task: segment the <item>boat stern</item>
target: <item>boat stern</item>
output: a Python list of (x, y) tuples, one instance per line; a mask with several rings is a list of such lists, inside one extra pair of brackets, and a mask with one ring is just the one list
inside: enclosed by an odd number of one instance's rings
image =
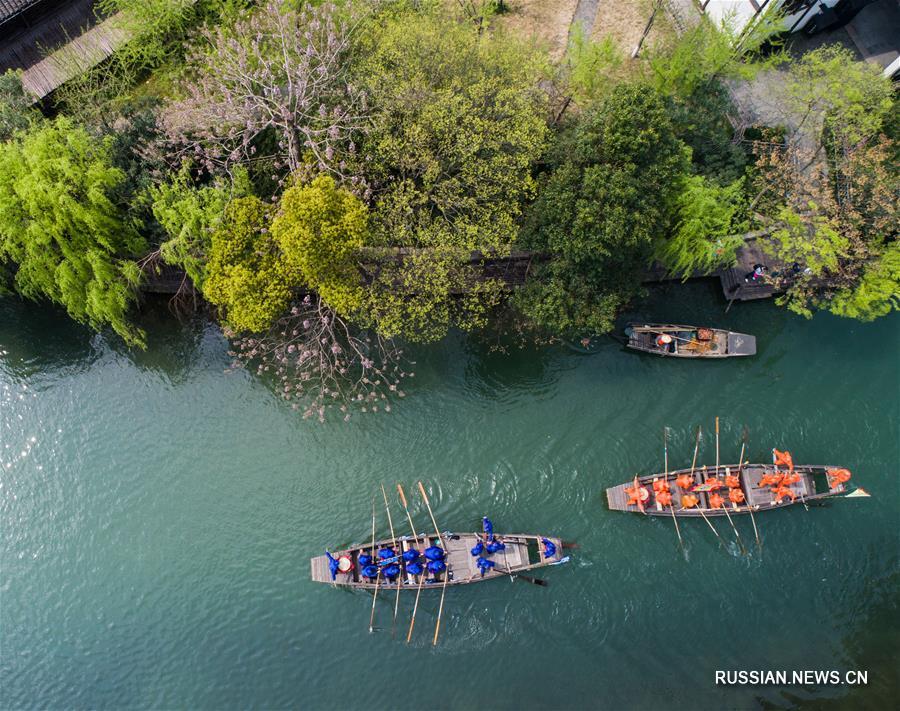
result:
[(754, 336), (740, 333), (729, 332), (727, 340), (727, 354), (730, 356), (751, 356), (756, 354), (756, 340)]

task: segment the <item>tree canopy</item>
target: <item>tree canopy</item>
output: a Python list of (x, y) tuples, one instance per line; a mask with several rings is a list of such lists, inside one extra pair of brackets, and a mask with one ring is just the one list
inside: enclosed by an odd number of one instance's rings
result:
[(640, 273), (647, 263), (657, 240), (670, 231), (678, 194), (688, 167), (688, 151), (676, 136), (663, 99), (651, 86), (640, 85), (619, 85), (579, 122), (556, 167), (546, 176), (532, 210), (524, 241), (531, 248), (551, 252), (551, 261), (536, 272), (536, 280), (525, 287), (518, 300), (522, 310), (537, 326), (557, 332), (583, 332), (602, 333), (611, 329), (616, 310), (634, 295), (640, 284)]
[(141, 272), (134, 259), (144, 253), (147, 247), (133, 219), (129, 218), (121, 203), (125, 197), (118, 193), (125, 180), (124, 172), (110, 163), (111, 139), (98, 139), (63, 116), (14, 134), (12, 139), (0, 145), (0, 262), (12, 265), (16, 291), (29, 298), (45, 297), (63, 306), (73, 319), (98, 327), (108, 324), (129, 343), (142, 343), (143, 333), (129, 322), (127, 313), (134, 299)]
[(272, 223), (272, 235), (282, 251), (287, 265), (303, 284), (317, 293), (321, 299), (339, 314), (346, 317), (355, 316), (362, 306), (364, 297), (359, 270), (356, 266), (359, 251), (368, 241), (369, 233), (367, 209), (360, 199), (347, 190), (338, 186), (332, 177), (323, 175), (316, 178), (308, 185), (298, 184), (287, 189), (281, 199), (277, 215)]
[(268, 230), (269, 209), (263, 201), (254, 196), (233, 199), (225, 208), (223, 218), (213, 230), (203, 291), (205, 297), (212, 303), (220, 307), (225, 321), (234, 331), (265, 332), (275, 320), (288, 309), (293, 288), (297, 282), (295, 274), (287, 264), (276, 241)]

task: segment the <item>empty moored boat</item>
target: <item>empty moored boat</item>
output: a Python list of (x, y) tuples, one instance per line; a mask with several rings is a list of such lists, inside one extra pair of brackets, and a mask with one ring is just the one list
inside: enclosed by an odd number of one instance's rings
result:
[(565, 562), (569, 559), (563, 555), (563, 544), (559, 538), (525, 534), (493, 535), (470, 533), (457, 534), (446, 532), (438, 539), (436, 535), (405, 536), (375, 541), (374, 549), (370, 542), (310, 559), (312, 581), (357, 588), (396, 587), (399, 581), (401, 586), (416, 588), (422, 582), (425, 587), (442, 587), (447, 575), (446, 585), (459, 585), (493, 579)]
[(864, 490), (858, 487), (851, 494), (845, 485), (850, 478), (850, 471), (840, 467), (820, 465), (803, 465), (785, 469), (772, 464), (734, 464), (715, 467), (676, 470), (668, 473), (636, 477), (632, 480), (606, 490), (609, 509), (660, 516), (699, 517), (721, 516), (726, 513), (735, 514), (763, 511), (840, 495), (869, 496)]
[(756, 342), (754, 336), (720, 329), (683, 325), (629, 323), (625, 331), (628, 340), (626, 344), (628, 348), (657, 355), (680, 358), (721, 358), (756, 355)]

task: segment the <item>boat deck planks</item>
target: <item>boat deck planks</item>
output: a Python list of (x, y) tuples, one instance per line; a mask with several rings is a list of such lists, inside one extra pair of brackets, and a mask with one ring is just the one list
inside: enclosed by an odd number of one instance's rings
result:
[[(741, 486), (746, 498), (746, 503), (736, 506), (727, 500), (727, 492), (724, 487), (720, 492), (729, 507), (729, 513), (744, 514), (749, 512), (751, 505), (753, 511), (766, 510), (841, 494), (847, 491), (843, 485), (817, 493), (814, 479), (816, 475), (825, 475), (826, 470), (841, 468), (835, 466), (813, 465), (796, 466), (794, 471), (801, 475), (801, 479), (788, 487), (798, 496), (795, 500), (783, 499), (781, 503), (775, 503), (773, 493), (769, 487), (760, 487), (759, 483), (765, 473), (774, 473), (773, 464), (751, 464), (744, 467), (740, 475)], [(681, 517), (701, 517), (700, 509), (707, 516), (724, 516), (724, 508), (709, 508), (708, 493), (695, 491), (685, 492), (674, 482), (677, 476), (690, 473), (690, 469), (670, 471), (668, 478), (675, 508), (675, 515)], [(628, 505), (629, 496), (624, 489), (633, 487), (633, 480), (607, 489), (607, 501), (611, 510), (641, 513), (636, 505)], [(661, 474), (638, 477), (639, 483), (650, 490), (650, 497), (644, 507), (646, 515), (672, 516), (670, 507), (656, 507), (652, 484), (655, 479), (664, 478)], [(716, 474), (721, 479), (725, 476), (727, 468), (733, 475), (738, 473), (738, 464), (732, 464), (695, 470), (694, 478), (697, 485)], [(697, 508), (680, 509), (681, 496), (690, 493), (701, 499)]]
[[(546, 537), (556, 545), (556, 554), (550, 558), (544, 557), (541, 536), (520, 534), (496, 535), (506, 544), (506, 549), (488, 556), (502, 570), (491, 569), (482, 576), (476, 562), (477, 558), (471, 555), (470, 550), (479, 539), (480, 533), (459, 534), (445, 533), (442, 537), (447, 544), (447, 570), (450, 574), (449, 586), (508, 576), (507, 570), (516, 573), (556, 564), (564, 559), (562, 541), (558, 538)], [(328, 556), (317, 556), (311, 559), (311, 576), (313, 581), (344, 586), (364, 588), (374, 588), (376, 584), (358, 576), (358, 552), (370, 549), (370, 544), (361, 544), (342, 551), (336, 551), (332, 553), (336, 556), (349, 554), (354, 564), (353, 570), (349, 573), (338, 573), (332, 582)], [(405, 565), (402, 565), (401, 587), (412, 588), (418, 585), (420, 577), (405, 575)], [(531, 564), (528, 554), (528, 543), (538, 544), (540, 555), (539, 561)], [(441, 587), (437, 583), (443, 583), (443, 573), (435, 578), (427, 575), (425, 587)], [(420, 535), (417, 547), (421, 551), (437, 542), (436, 537), (430, 536), (425, 544)], [(398, 547), (405, 546), (412, 542), (412, 536), (404, 536), (397, 539)], [(391, 540), (376, 541), (376, 549), (391, 545)]]

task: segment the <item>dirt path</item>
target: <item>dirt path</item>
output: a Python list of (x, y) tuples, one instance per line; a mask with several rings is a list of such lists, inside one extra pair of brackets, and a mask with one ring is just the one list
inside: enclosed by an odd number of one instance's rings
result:
[(575, 10), (570, 27), (569, 34), (569, 39), (571, 40), (576, 29), (580, 25), (585, 37), (590, 37), (595, 23), (599, 6), (599, 0), (579, 0)]

